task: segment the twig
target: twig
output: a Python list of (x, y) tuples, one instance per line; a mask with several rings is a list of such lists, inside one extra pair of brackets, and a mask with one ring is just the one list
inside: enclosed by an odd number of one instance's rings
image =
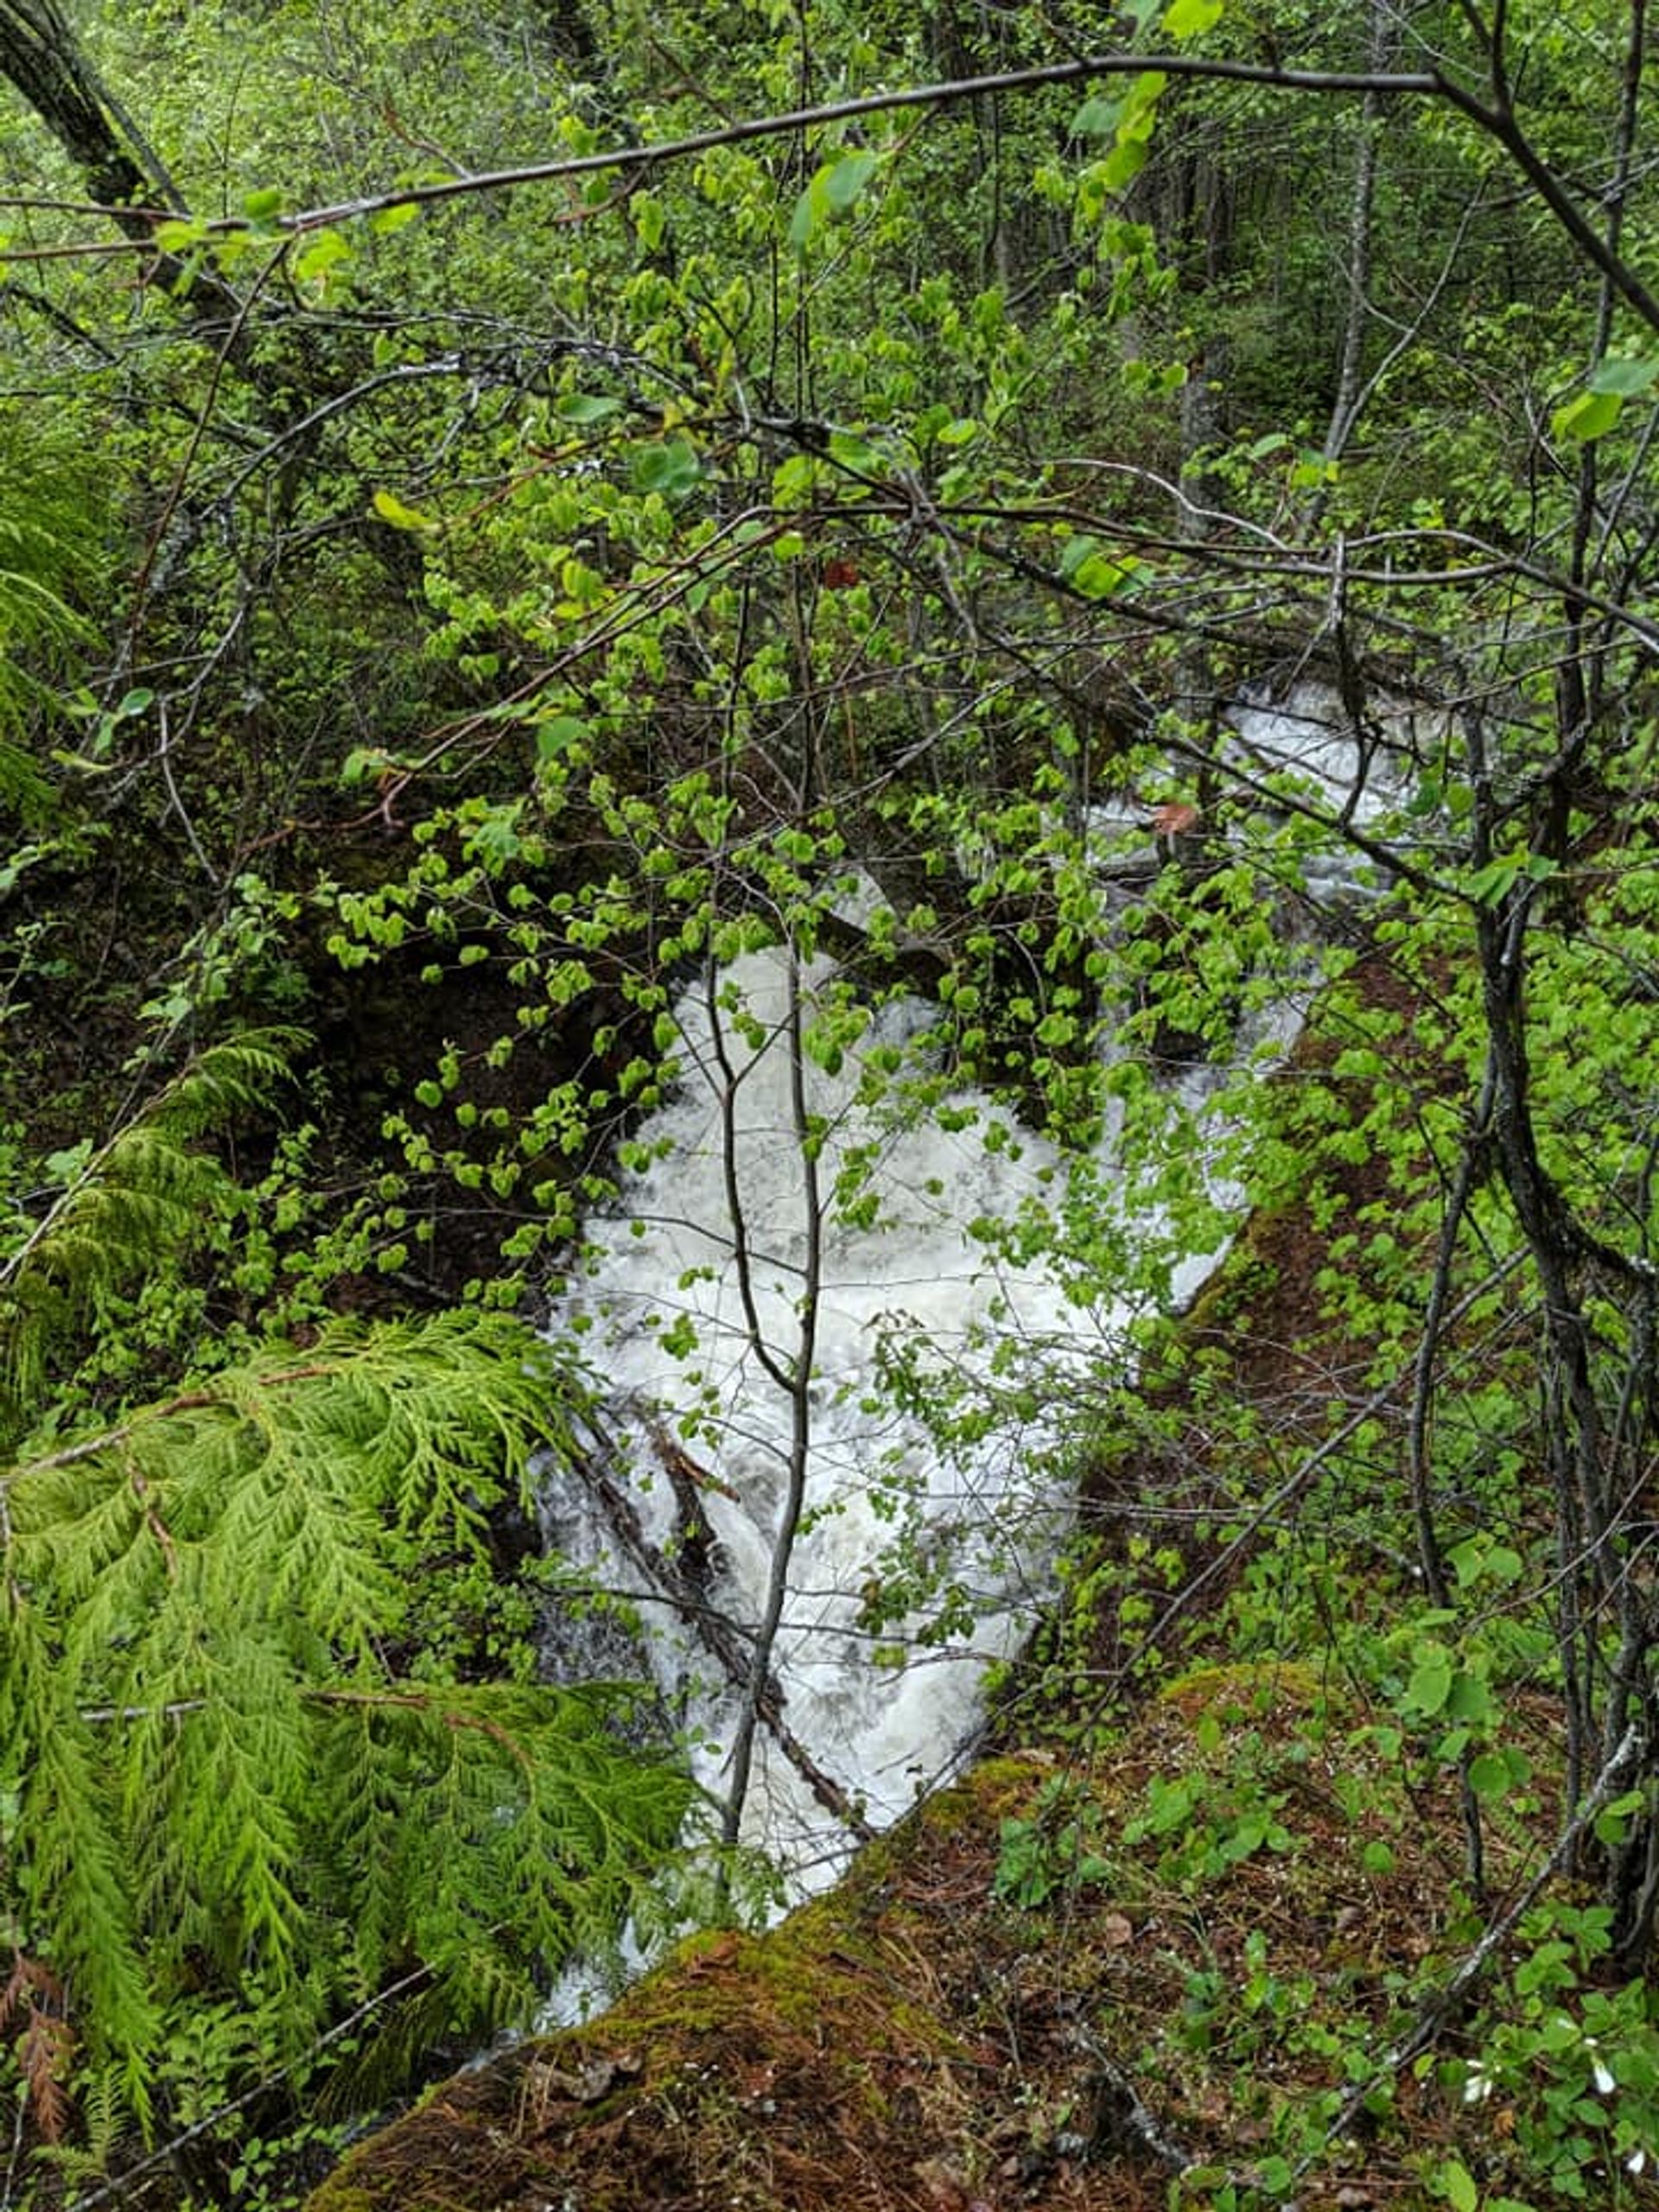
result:
[(1095, 2072), (1090, 2088), (1096, 2093), (1094, 2116), (1085, 2147), (1089, 2153), (1097, 2155), (1128, 2145), (1142, 2147), (1158, 2163), (1179, 2177), (1199, 2162), (1172, 2135), (1146, 2104), (1128, 2071), (1109, 2055), (1100, 2039), (1085, 2026), (1073, 2028), (1071, 2039), (1088, 2055)]
[(424, 1964), (368, 1999), (316, 2039), (303, 2054), (271, 2072), (239, 2095), (222, 2104), (159, 2147), (156, 2151), (95, 2190), (71, 2200), (64, 2212), (92, 2212), (92, 2208), (126, 2195), (135, 2177), (171, 2161), (179, 2150), (269, 2092), (331, 2044), (341, 2038), (374, 2011), (433, 1978), (434, 1969)]
[(1432, 2044), (1485, 1974), (1495, 1955), (1541, 1891), (1567, 1862), (1581, 1838), (1615, 1794), (1624, 1773), (1642, 1758), (1648, 1746), (1642, 1729), (1631, 1723), (1539, 1870), (1488, 1926), (1448, 1979), (1422, 2000), (1411, 2026), (1388, 2049), (1369, 2076), (1350, 2091), (1332, 2122), (1319, 2150), (1309, 2152), (1294, 2170), (1298, 2179), (1306, 2172), (1330, 2144), (1345, 2133), (1371, 2096)]

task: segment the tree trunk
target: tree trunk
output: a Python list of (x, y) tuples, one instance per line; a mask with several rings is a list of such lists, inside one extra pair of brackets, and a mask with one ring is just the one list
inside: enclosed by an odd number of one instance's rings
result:
[[(90, 192), (130, 238), (152, 246), (157, 220), (184, 213), (177, 191), (164, 167), (107, 90), (56, 0), (0, 0), (0, 73), (35, 113), (79, 169)], [(202, 338), (241, 366), (246, 365), (245, 302), (213, 272), (188, 268), (176, 257), (156, 249), (149, 272), (160, 288), (183, 307)]]

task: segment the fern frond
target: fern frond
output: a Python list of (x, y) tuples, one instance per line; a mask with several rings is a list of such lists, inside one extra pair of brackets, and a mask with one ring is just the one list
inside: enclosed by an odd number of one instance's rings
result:
[(216, 1160), (192, 1147), (238, 1115), (265, 1109), (307, 1040), (302, 1032), (273, 1027), (204, 1048), (89, 1160), (0, 1268), (0, 1445), (17, 1443), (43, 1400), (50, 1357), (85, 1325), (106, 1315), (117, 1298), (194, 1248), (234, 1188)]
[[(34, 711), (58, 705), (54, 690), (30, 670), (22, 656), (28, 653), (48, 665), (63, 661), (67, 647), (92, 639), (92, 629), (54, 589), (35, 575), (10, 567), (0, 569), (0, 805), (33, 826), (44, 821), (53, 809), (54, 788), (31, 749), (19, 739)], [(46, 563), (64, 550), (48, 531), (19, 533), (13, 524), (11, 556)]]

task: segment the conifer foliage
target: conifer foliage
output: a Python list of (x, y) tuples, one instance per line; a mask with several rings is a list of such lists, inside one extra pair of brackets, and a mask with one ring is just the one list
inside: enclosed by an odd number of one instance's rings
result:
[(543, 1344), (507, 1315), (462, 1310), (375, 1326), (340, 1320), (304, 1342), (276, 1341), (73, 1435), (25, 1426), (48, 1361), (136, 1271), (179, 1251), (215, 1166), (191, 1141), (281, 1071), (283, 1040), (266, 1034), (207, 1052), (94, 1160), (15, 1255), (0, 1287), (10, 1465), (0, 1464), (0, 1931), (18, 1964), (4, 1997), (11, 2048), (41, 2133), (59, 2125), (64, 2082), (100, 2073), (144, 2119), (180, 2021), (218, 2011), (244, 2049), (291, 2063), (345, 2009), (413, 1974), (422, 1986), (424, 2033), (475, 2030), (526, 2010), (552, 1964), (610, 1943), (682, 1827), (690, 1789), (670, 1763), (628, 1747), (616, 1726), (623, 1691), (474, 1679), (428, 1633), (434, 1586), (487, 1560), (491, 1509), (526, 1491), (533, 1453), (559, 1448), (561, 1385)]

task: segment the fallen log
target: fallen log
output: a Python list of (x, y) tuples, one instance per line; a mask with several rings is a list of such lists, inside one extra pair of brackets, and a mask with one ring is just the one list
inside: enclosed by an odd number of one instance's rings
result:
[[(697, 1489), (693, 1470), (672, 1440), (664, 1469), (675, 1490), (679, 1521), (686, 1522), (690, 1503), (693, 1523), (680, 1538), (686, 1565), (647, 1535), (637, 1507), (604, 1464), (620, 1457), (613, 1443), (588, 1419), (595, 1450), (571, 1462), (572, 1469), (600, 1508), (614, 1540), (654, 1592), (668, 1604), (724, 1673), (734, 1688), (747, 1694), (751, 1671), (750, 1635), (707, 1601), (706, 1589), (713, 1563), (711, 1547), (696, 1511)], [(758, 1718), (783, 1755), (801, 1776), (817, 1801), (862, 1842), (876, 1834), (849, 1793), (813, 1758), (784, 1718), (785, 1694), (775, 1675), (769, 1675), (757, 1706)], [(704, 1486), (717, 1487), (713, 1478), (704, 1477)]]

